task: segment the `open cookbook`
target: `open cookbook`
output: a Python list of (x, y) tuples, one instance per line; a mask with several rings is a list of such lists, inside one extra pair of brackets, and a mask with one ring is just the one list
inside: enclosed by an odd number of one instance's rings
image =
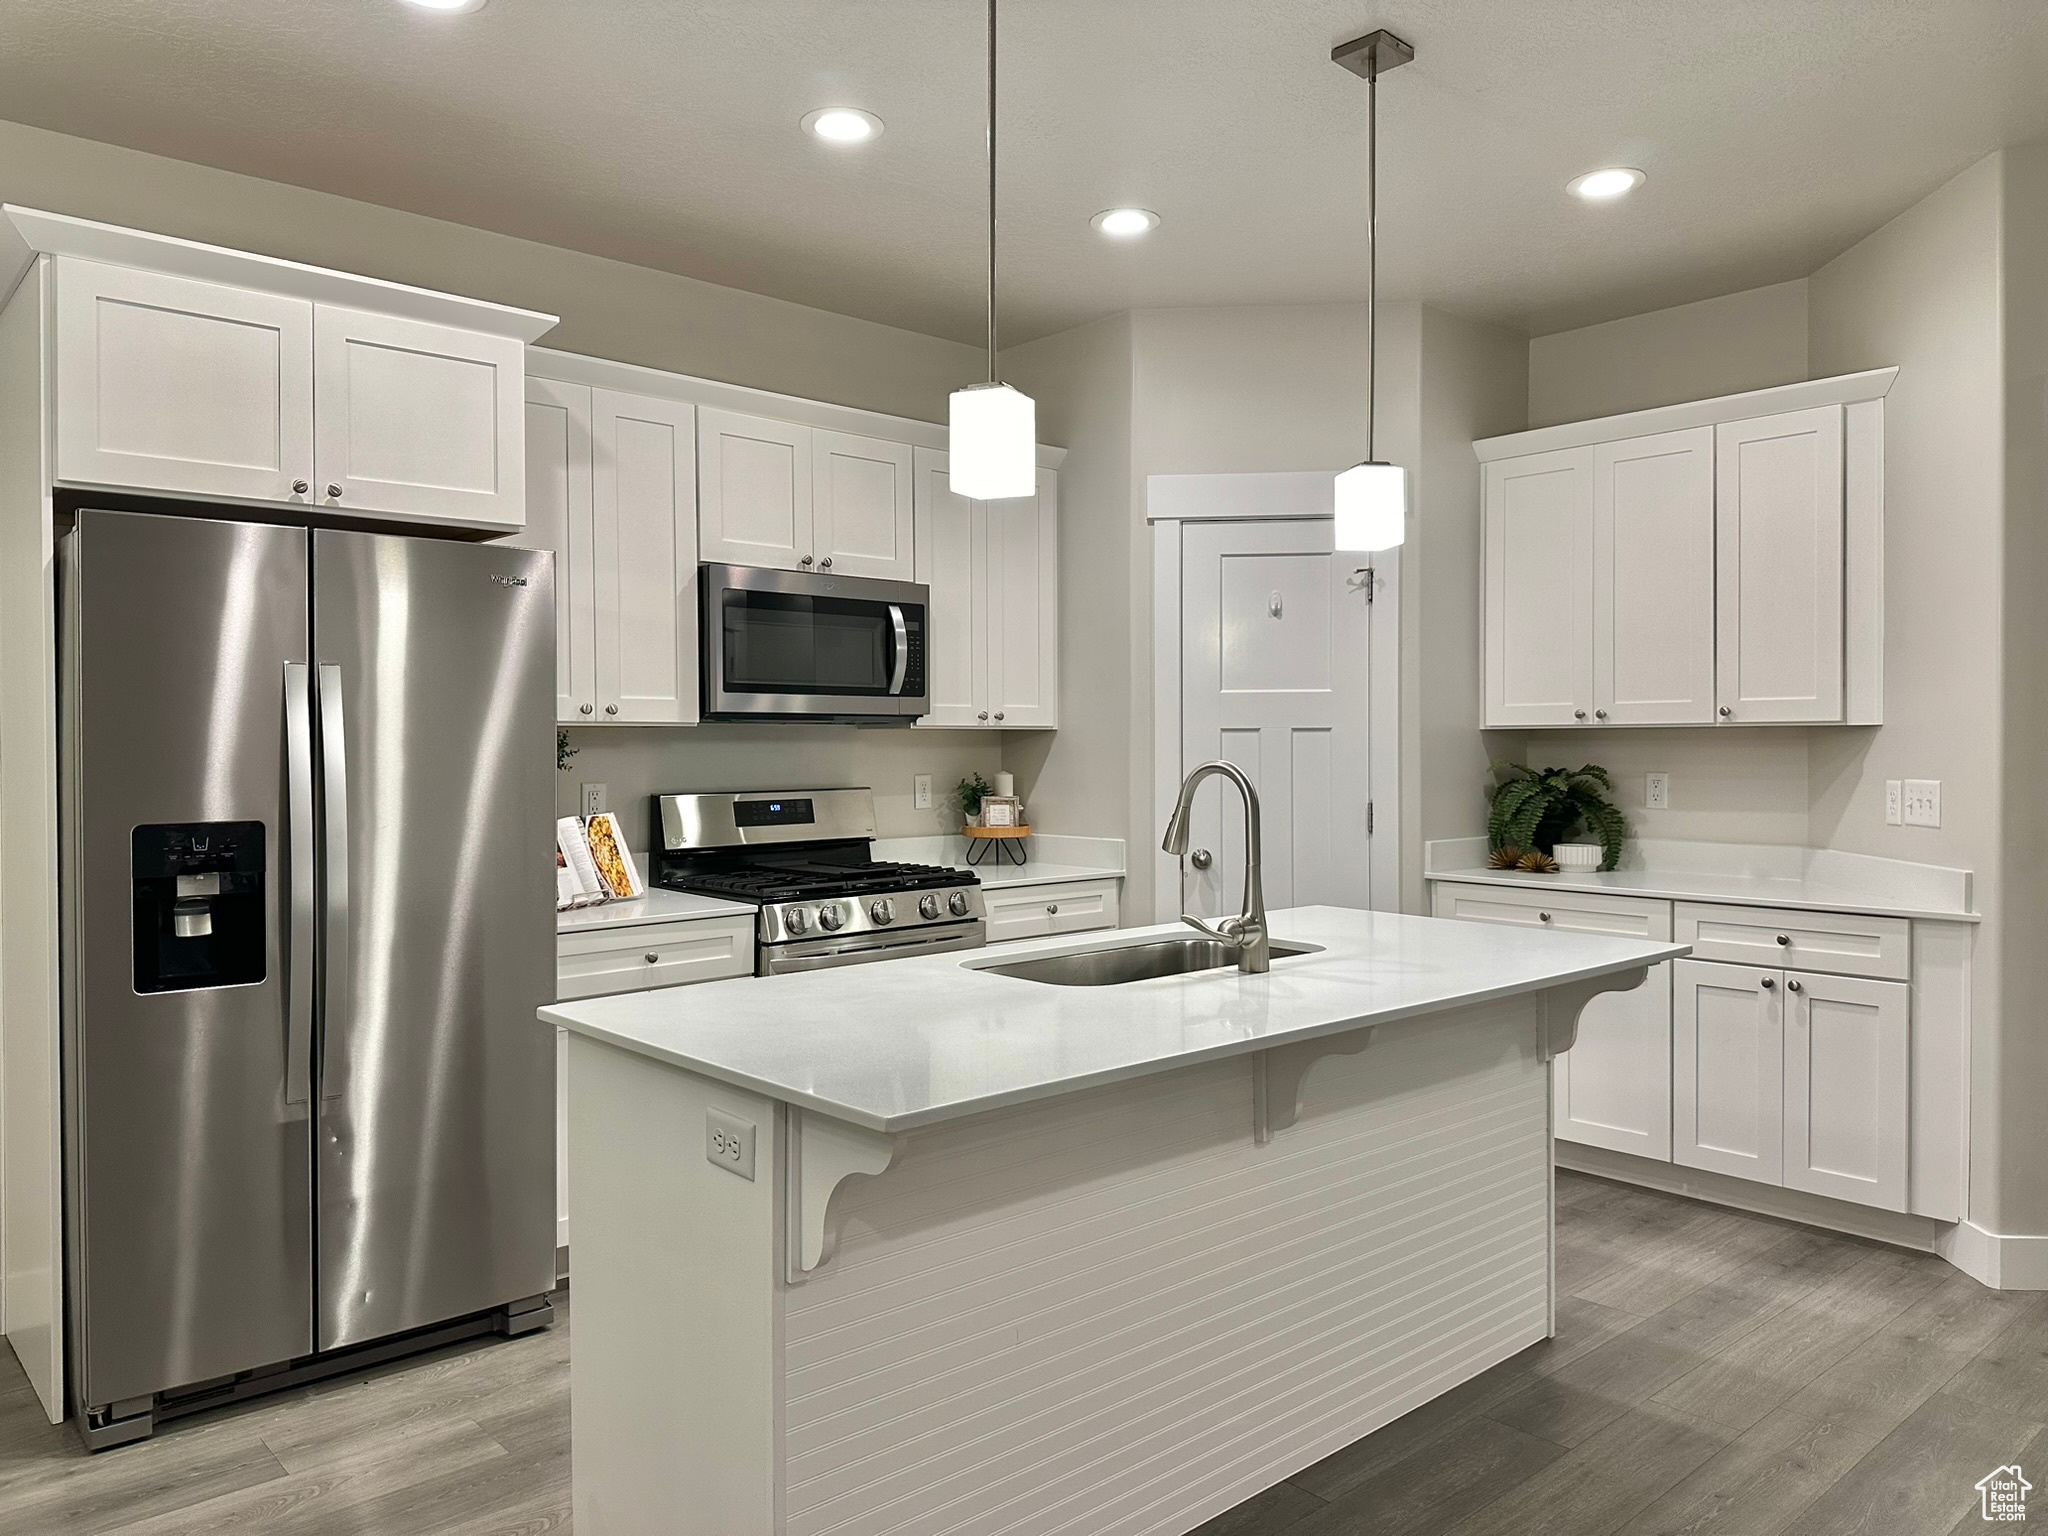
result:
[(572, 816), (558, 819), (556, 856), (557, 910), (565, 910), (644, 895), (645, 887), (614, 814), (607, 812), (585, 818)]

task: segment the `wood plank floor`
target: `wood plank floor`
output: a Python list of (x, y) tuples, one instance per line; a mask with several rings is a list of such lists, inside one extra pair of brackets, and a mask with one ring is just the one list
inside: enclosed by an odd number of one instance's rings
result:
[[(1559, 1174), (1559, 1335), (1207, 1524), (1201, 1536), (1938, 1536), (1983, 1529), (1973, 1484), (1997, 1465), (2020, 1461), (2048, 1512), (2048, 1295), (1990, 1292), (1938, 1260), (1571, 1174)], [(477, 1343), (174, 1424), (146, 1443), (88, 1458), (69, 1429), (46, 1424), (13, 1358), (0, 1351), (0, 1533), (291, 1533), (295, 1536), (540, 1536), (569, 1529), (568, 1394), (569, 1305), (561, 1294), (555, 1328), (524, 1339)]]

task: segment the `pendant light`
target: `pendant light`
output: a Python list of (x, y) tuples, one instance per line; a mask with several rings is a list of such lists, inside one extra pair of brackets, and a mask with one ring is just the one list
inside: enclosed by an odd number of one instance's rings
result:
[(1411, 46), (1385, 30), (1378, 30), (1333, 49), (1332, 60), (1366, 79), (1368, 86), (1367, 218), (1368, 238), (1368, 412), (1365, 461), (1335, 476), (1335, 547), (1341, 551), (1374, 552), (1398, 547), (1404, 540), (1407, 505), (1407, 477), (1403, 467), (1375, 459), (1377, 298), (1377, 86), (1379, 75), (1414, 58)]
[(949, 416), (949, 471), (954, 493), (977, 501), (1025, 497), (1036, 494), (1035, 401), (1000, 380), (997, 371), (996, 165), (997, 0), (987, 0), (987, 114), (988, 220), (987, 312), (988, 380), (951, 393)]

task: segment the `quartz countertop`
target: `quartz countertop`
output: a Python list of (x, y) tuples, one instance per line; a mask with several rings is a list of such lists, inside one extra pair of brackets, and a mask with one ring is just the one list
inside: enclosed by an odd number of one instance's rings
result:
[(1806, 876), (1783, 876), (1643, 869), (1602, 872), (1562, 871), (1551, 875), (1482, 867), (1429, 872), (1428, 880), (1516, 887), (1546, 891), (1599, 893), (1655, 899), (1793, 908), (1826, 912), (1865, 914), (1965, 922), (1979, 921), (1977, 914), (1900, 893), (1847, 887)]
[(973, 872), (986, 890), (1124, 877), (1124, 846), (1123, 840), (1036, 833), (1024, 841), (1026, 862), (1020, 865), (1010, 862), (1004, 850), (1016, 845), (1002, 842), (982, 845), (989, 851), (977, 853), (984, 861), (970, 866), (965, 858), (966, 840), (958, 836), (877, 840), (873, 849), (875, 858), (939, 865)]
[(542, 1019), (648, 1057), (877, 1131), (894, 1132), (1295, 1041), (1402, 1020), (1658, 963), (1687, 953), (1684, 945), (1485, 926), (1342, 908), (1308, 907), (1272, 914), (1274, 938), (1322, 946), (1317, 953), (1275, 959), (1269, 975), (1247, 976), (1231, 968), (1105, 987), (1058, 986), (998, 975), (986, 967), (1031, 958), (1187, 935), (1180, 924), (1124, 931), (1111, 938), (1044, 940), (880, 964), (630, 993), (544, 1007)]
[(752, 904), (652, 888), (643, 897), (557, 912), (557, 934), (580, 933), (663, 922), (692, 920), (718, 916), (754, 914), (757, 910)]

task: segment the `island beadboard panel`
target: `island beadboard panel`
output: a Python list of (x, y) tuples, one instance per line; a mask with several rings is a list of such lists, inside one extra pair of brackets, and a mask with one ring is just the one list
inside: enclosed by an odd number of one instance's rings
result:
[(1238, 1058), (910, 1134), (884, 1177), (848, 1181), (834, 1203), (840, 1242), (829, 1264), (783, 1293), (783, 1517), (790, 1536), (958, 1532), (1180, 1533), (1535, 1342), (1550, 1332), (1547, 1072), (1538, 1050), (1540, 999), (1526, 996), (1381, 1030), (1362, 1054), (1324, 1058), (1305, 1080), (1302, 1118), (1261, 1147), (1251, 1138), (1252, 1062)]

